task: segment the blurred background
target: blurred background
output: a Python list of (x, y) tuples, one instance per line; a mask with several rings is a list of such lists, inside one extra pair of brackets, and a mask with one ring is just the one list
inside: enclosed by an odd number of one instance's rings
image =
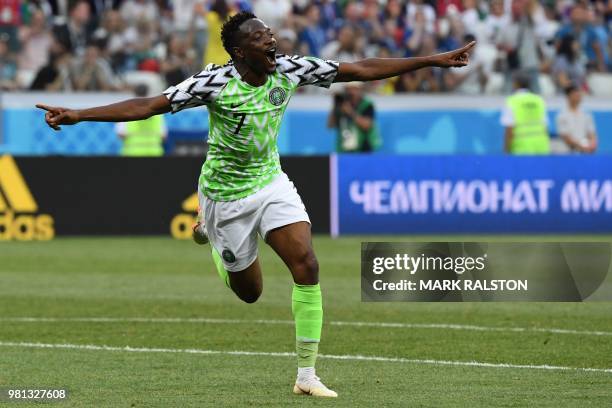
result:
[[(469, 95), (498, 94), (509, 91), (508, 74), (517, 69), (532, 71), (537, 89), (548, 96), (560, 93), (571, 81), (595, 96), (609, 94), (610, 38), (612, 7), (609, 1), (533, 0), (369, 0), (362, 1), (247, 0), (1, 0), (0, 5), (0, 57), (2, 90), (90, 91), (125, 91), (139, 78), (145, 78), (160, 89), (177, 82), (211, 62), (223, 65), (229, 58), (220, 45), (219, 27), (228, 17), (239, 10), (251, 10), (275, 31), (279, 44), (279, 53), (302, 54), (343, 61), (352, 61), (367, 57), (404, 57), (425, 55), (457, 48), (473, 38), (479, 41), (470, 70), (447, 71), (430, 69), (373, 84), (368, 89), (375, 94), (430, 93), (450, 92)], [(86, 78), (83, 68), (96, 66), (96, 79)], [(522, 57), (517, 61), (508, 61), (514, 50)]]
[[(121, 152), (121, 141), (112, 125), (88, 123), (62, 133), (59, 137), (46, 129), (31, 105), (43, 101), (71, 106), (89, 106), (130, 96), (140, 84), (146, 87), (145, 94), (156, 94), (202, 69), (208, 63), (224, 64), (228, 59), (220, 40), (221, 23), (239, 10), (251, 10), (275, 30), (279, 53), (312, 55), (346, 62), (369, 57), (404, 57), (426, 55), (455, 49), (474, 39), (478, 41), (469, 67), (449, 70), (430, 68), (367, 84), (361, 92), (370, 98), (379, 137), (368, 149), (389, 153), (496, 153), (503, 150), (503, 131), (498, 119), (506, 96), (513, 91), (513, 75), (520, 71), (529, 77), (531, 90), (546, 98), (550, 117), (549, 126), (553, 152), (567, 152), (563, 143), (556, 144), (556, 113), (565, 106), (564, 91), (571, 84), (587, 95), (585, 106), (592, 112), (596, 129), (609, 128), (612, 90), (611, 52), (612, 5), (611, 1), (535, 0), (386, 0), (342, 1), (262, 0), (0, 0), (0, 74), (2, 125), (0, 129), (0, 153), (113, 155)], [(326, 119), (335, 102), (328, 91), (306, 86), (291, 104), (279, 142), (281, 154), (327, 154), (343, 148), (336, 138), (339, 133)], [(167, 117), (166, 154), (201, 155), (208, 125), (204, 109)], [(612, 152), (608, 138), (602, 138), (595, 152)], [(333, 93), (342, 94), (345, 90), (336, 88)]]

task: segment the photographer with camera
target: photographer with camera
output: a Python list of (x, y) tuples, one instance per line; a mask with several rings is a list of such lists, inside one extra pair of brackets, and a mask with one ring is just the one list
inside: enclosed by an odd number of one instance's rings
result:
[(328, 128), (337, 128), (337, 152), (371, 152), (376, 150), (380, 147), (381, 142), (375, 122), (375, 110), (373, 102), (363, 94), (363, 84), (360, 82), (350, 82), (345, 84), (342, 91), (334, 95), (334, 102), (332, 110), (329, 114), (327, 124)]

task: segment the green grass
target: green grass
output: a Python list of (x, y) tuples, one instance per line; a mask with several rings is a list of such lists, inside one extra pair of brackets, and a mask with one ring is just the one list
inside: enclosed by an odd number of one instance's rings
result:
[[(258, 319), (290, 320), (291, 278), (285, 267), (266, 245), (260, 245), (264, 277), (264, 293), (259, 301), (251, 306), (240, 302), (220, 281), (213, 269), (207, 247), (164, 238), (63, 238), (49, 242), (0, 244), (0, 320), (0, 342), (60, 343), (149, 348), (293, 352), (293, 329), (292, 325), (247, 322)], [(317, 373), (341, 395), (337, 400), (319, 400), (290, 394), (296, 364), (293, 357), (212, 355), (177, 353), (133, 353), (114, 351), (27, 348), (18, 346), (0, 346), (0, 387), (68, 387), (69, 399), (51, 406), (107, 407), (304, 406), (378, 407), (385, 406), (463, 407), (468, 406), (612, 406), (612, 373), (598, 372), (456, 366), (397, 362), (320, 360)], [(476, 331), (423, 328), (379, 328), (330, 325), (332, 321), (349, 321), (463, 324), (500, 327), (553, 328), (612, 332), (612, 303), (360, 303), (360, 238), (331, 239), (317, 236), (315, 244), (321, 267), (326, 322), (320, 352), (329, 355), (359, 355), (423, 359), (612, 369), (612, 336), (539, 332)], [(15, 322), (7, 317), (164, 317), (181, 318), (198, 317), (248, 320), (241, 323), (79, 322), (67, 320), (52, 322)], [(9, 406), (29, 406), (25, 404), (5, 403)]]

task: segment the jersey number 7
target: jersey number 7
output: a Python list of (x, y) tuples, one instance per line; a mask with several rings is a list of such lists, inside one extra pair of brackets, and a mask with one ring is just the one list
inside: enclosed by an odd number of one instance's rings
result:
[(234, 134), (238, 134), (245, 121), (246, 113), (233, 113), (234, 117), (240, 117), (240, 121), (237, 126), (235, 132), (234, 130)]

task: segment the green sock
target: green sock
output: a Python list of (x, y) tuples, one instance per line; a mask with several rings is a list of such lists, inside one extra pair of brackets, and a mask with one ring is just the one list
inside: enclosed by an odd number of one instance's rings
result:
[(314, 367), (317, 355), (321, 332), (323, 316), (321, 291), (319, 284), (313, 285), (302, 285), (294, 284), (292, 295), (292, 310), (295, 322), (296, 332), (296, 350), (298, 358), (298, 367)]
[(229, 277), (228, 272), (225, 270), (221, 257), (212, 245), (211, 244), (212, 252), (212, 257), (217, 271), (221, 279), (225, 284), (228, 288), (230, 288)]

